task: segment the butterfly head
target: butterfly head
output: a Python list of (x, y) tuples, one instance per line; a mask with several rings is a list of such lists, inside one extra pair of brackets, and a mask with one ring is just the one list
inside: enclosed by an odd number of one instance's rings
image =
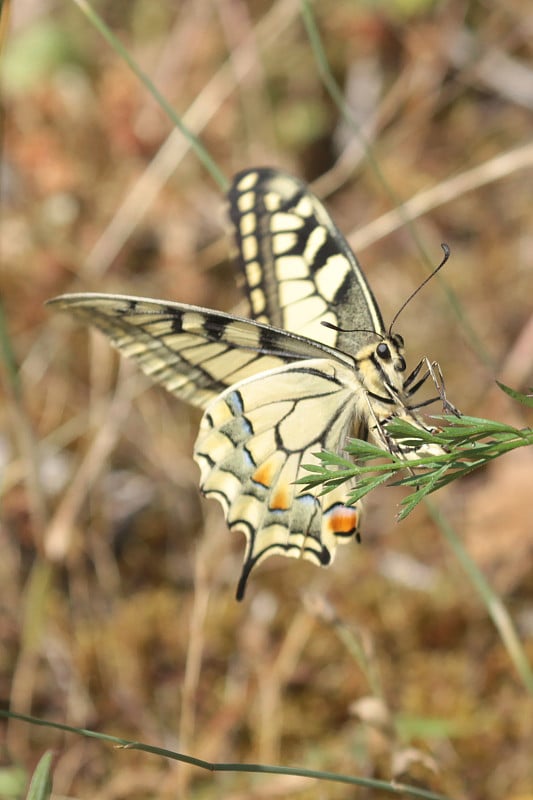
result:
[(404, 383), (404, 374), (406, 370), (406, 363), (404, 355), (404, 341), (400, 334), (394, 333), (389, 335), (381, 334), (378, 342), (374, 341), (361, 347), (355, 357), (356, 366), (360, 380), (371, 397), (377, 400), (382, 400), (385, 405), (389, 405), (397, 399), (402, 392)]
[(402, 373), (406, 371), (406, 364), (404, 356), (404, 342), (403, 338), (400, 334), (394, 333), (384, 337), (375, 347), (375, 356), (382, 364), (384, 368), (390, 364), (395, 372)]

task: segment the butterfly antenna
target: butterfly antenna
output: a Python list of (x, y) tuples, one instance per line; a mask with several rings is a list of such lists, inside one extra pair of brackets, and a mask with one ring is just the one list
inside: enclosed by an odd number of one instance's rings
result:
[(420, 291), (436, 274), (446, 263), (450, 256), (450, 247), (445, 243), (441, 243), (441, 247), (444, 253), (443, 259), (437, 266), (404, 302), (396, 313), (389, 328), (389, 336), (399, 316), (405, 308)]
[(358, 332), (367, 333), (374, 335), (382, 336), (384, 335), (374, 330), (366, 329), (345, 329), (332, 323), (325, 321), (321, 321), (321, 325), (327, 328), (335, 331), (341, 333), (354, 333)]

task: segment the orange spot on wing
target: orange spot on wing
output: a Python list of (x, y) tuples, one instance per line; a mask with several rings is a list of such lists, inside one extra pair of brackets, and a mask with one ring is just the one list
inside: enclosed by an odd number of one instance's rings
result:
[(355, 508), (344, 506), (338, 506), (330, 511), (327, 515), (327, 524), (332, 534), (349, 535), (355, 533), (358, 526), (359, 514)]
[(274, 472), (273, 465), (266, 462), (258, 467), (254, 473), (252, 477), (253, 481), (262, 485), (268, 488), (271, 484)]
[(274, 510), (285, 510), (289, 508), (289, 495), (288, 490), (286, 486), (277, 489), (275, 493), (273, 494), (270, 505), (270, 508)]

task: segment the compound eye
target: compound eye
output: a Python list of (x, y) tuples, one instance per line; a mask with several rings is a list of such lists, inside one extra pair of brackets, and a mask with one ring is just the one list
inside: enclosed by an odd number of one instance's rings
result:
[(402, 372), (406, 371), (406, 364), (405, 359), (401, 355), (398, 360), (398, 362), (396, 366), (397, 371)]
[(391, 360), (391, 352), (389, 346), (383, 342), (381, 342), (376, 349), (377, 354), (382, 360), (389, 361)]

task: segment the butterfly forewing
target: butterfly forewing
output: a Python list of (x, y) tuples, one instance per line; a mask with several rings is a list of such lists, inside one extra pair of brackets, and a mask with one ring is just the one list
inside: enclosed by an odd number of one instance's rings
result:
[(127, 296), (100, 294), (64, 295), (50, 302), (57, 308), (68, 311), (83, 321), (100, 329), (122, 353), (136, 361), (144, 373), (179, 398), (199, 407), (204, 407), (225, 389), (243, 379), (293, 361), (328, 355), (345, 358), (348, 364), (350, 359), (317, 343), (275, 328), (225, 314), (189, 305)]
[[(244, 172), (236, 176), (229, 193), (230, 213), (235, 228), (238, 248), (239, 263), (244, 276), (253, 318), (322, 342), (354, 355), (374, 331), (382, 333), (384, 328), (379, 308), (352, 251), (324, 207), (303, 182), (276, 170), (263, 168)], [(323, 321), (344, 329), (339, 331), (324, 327)]]

